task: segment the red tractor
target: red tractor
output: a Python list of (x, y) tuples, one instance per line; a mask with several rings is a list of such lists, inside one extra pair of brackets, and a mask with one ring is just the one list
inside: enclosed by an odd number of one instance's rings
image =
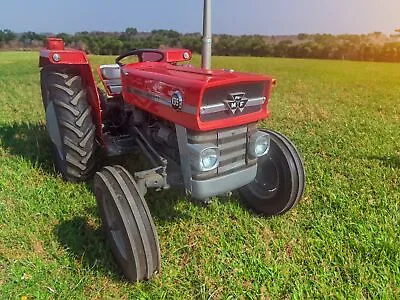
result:
[[(52, 144), (54, 164), (65, 180), (77, 182), (89, 179), (94, 175), (93, 186), (105, 232), (115, 258), (126, 277), (132, 281), (149, 279), (160, 270), (160, 252), (156, 230), (144, 197), (150, 187), (159, 191), (175, 187), (183, 187), (188, 195), (203, 202), (213, 196), (237, 190), (245, 203), (257, 213), (267, 216), (283, 214), (295, 206), (303, 194), (305, 183), (304, 169), (300, 155), (288, 138), (277, 132), (256, 127), (257, 123), (269, 116), (268, 103), (275, 81), (272, 77), (242, 73), (231, 70), (211, 70), (210, 0), (205, 0), (202, 68), (196, 68), (186, 64), (192, 57), (191, 51), (184, 49), (149, 49), (133, 50), (119, 56), (113, 64), (99, 66), (98, 73), (107, 93), (97, 88), (86, 54), (81, 50), (65, 49), (62, 39), (48, 38), (47, 48), (40, 51), (41, 83), (43, 102), (45, 108), (48, 133)], [(107, 156), (130, 155), (132, 160), (137, 160), (141, 153), (152, 167), (148, 170), (131, 173), (120, 165), (106, 166), (96, 173), (99, 168), (98, 156), (101, 152)], [(137, 60), (133, 63), (125, 63), (131, 57)]]

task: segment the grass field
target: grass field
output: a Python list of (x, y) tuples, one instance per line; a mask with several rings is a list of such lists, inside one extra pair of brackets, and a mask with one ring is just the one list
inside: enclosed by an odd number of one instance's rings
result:
[[(37, 53), (0, 53), (0, 298), (106, 298), (236, 299), (240, 298), (259, 299), (332, 297), (337, 298), (400, 298), (400, 64), (391, 64), (264, 58), (214, 58), (214, 67), (271, 74), (279, 80), (270, 104), (272, 118), (261, 125), (283, 132), (294, 140), (304, 158), (307, 176), (307, 186), (304, 198), (294, 210), (281, 217), (266, 219), (255, 216), (242, 207), (236, 196), (216, 199), (210, 207), (202, 208), (188, 201), (177, 192), (150, 193), (146, 197), (151, 208), (160, 239), (162, 256), (162, 271), (154, 280), (133, 285), (125, 282), (121, 277), (104, 242), (95, 201), (87, 185), (66, 184), (54, 173), (40, 95)], [(91, 57), (93, 65), (112, 62), (112, 57)]]

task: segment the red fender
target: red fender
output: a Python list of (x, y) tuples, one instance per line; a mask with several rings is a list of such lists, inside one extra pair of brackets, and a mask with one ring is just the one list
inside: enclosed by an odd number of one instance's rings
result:
[(39, 67), (56, 66), (60, 65), (60, 68), (71, 67), (78, 70), (82, 79), (83, 84), (86, 88), (88, 101), (92, 109), (92, 111), (96, 128), (96, 137), (102, 144), (102, 118), (100, 100), (94, 76), (86, 54), (84, 51), (73, 49), (65, 49), (63, 40), (56, 38), (48, 38), (46, 48), (40, 51)]

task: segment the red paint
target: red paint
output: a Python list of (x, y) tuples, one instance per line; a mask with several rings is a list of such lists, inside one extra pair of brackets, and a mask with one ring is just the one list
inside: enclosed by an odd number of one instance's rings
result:
[[(268, 100), (271, 92), (273, 79), (268, 76), (264, 76), (235, 72), (227, 72), (223, 70), (214, 70), (208, 71), (191, 67), (179, 66), (173, 66), (167, 63), (155, 62), (145, 62), (126, 65), (122, 69), (122, 75), (123, 97), (127, 103), (137, 106), (162, 118), (190, 129), (204, 131), (241, 125), (253, 122), (267, 118), (269, 114), (267, 106), (269, 101), (266, 102), (260, 111), (240, 116), (233, 115), (229, 118), (221, 120), (207, 121), (201, 121), (199, 111), (204, 92), (209, 88), (235, 85), (240, 83), (255, 82), (268, 82), (263, 95)], [(158, 103), (136, 94), (129, 93), (128, 88), (133, 87), (141, 91), (157, 95), (166, 100), (170, 99), (173, 92), (178, 90), (184, 95), (184, 105), (197, 112), (194, 115), (180, 111), (177, 111), (171, 107)]]
[[(65, 66), (69, 69), (78, 72), (82, 79), (82, 83), (86, 88), (87, 98), (90, 105), (91, 105), (95, 120), (94, 120), (96, 127), (96, 134), (99, 140), (102, 141), (102, 118), (100, 106), (100, 102), (96, 84), (86, 53), (83, 51), (72, 49), (57, 50), (49, 49), (41, 49), (40, 54), (39, 67), (43, 67), (51, 65), (56, 65)], [(59, 39), (55, 39), (49, 38), (47, 44), (50, 47), (60, 47)], [(59, 54), (59, 61), (54, 61), (53, 56), (54, 54)]]
[(102, 141), (102, 116), (100, 104), (100, 100), (98, 92), (96, 83), (94, 78), (93, 73), (89, 64), (85, 65), (80, 65), (80, 73), (83, 83), (86, 88), (87, 98), (89, 103), (92, 108), (92, 112), (95, 119), (94, 121), (96, 126), (96, 135), (101, 143)]
[[(185, 66), (178, 66), (174, 63), (190, 60), (192, 56), (190, 51), (183, 49), (154, 50), (165, 55), (162, 62), (142, 62), (125, 65), (121, 68), (122, 94), (125, 101), (159, 117), (193, 130), (206, 131), (252, 123), (269, 117), (268, 104), (272, 88), (275, 82), (273, 77), (221, 70), (206, 70)], [(267, 99), (260, 111), (238, 116), (233, 115), (222, 120), (200, 121), (200, 108), (203, 95), (207, 89), (222, 86), (229, 86), (251, 82), (266, 82), (264, 95)], [(40, 68), (49, 65), (61, 65), (71, 67), (80, 73), (87, 90), (88, 99), (93, 111), (96, 124), (97, 139), (102, 140), (102, 118), (99, 97), (96, 84), (85, 52), (78, 50), (66, 49), (62, 50), (60, 40), (51, 40), (47, 43), (52, 49), (45, 49), (40, 51)], [(184, 95), (184, 111), (177, 111), (168, 105), (173, 93), (178, 90)], [(160, 101), (167, 101), (166, 105), (154, 101), (143, 96), (143, 93), (149, 93), (154, 96)], [(133, 88), (141, 93), (135, 94), (129, 92), (128, 88)], [(56, 52), (59, 56), (60, 61), (54, 61), (53, 56)], [(185, 112), (185, 108), (192, 112), (190, 113)]]
[(159, 50), (164, 54), (164, 60), (163, 58), (162, 62), (173, 63), (179, 62), (190, 61), (192, 57), (192, 52), (186, 49), (161, 49), (163, 50)]
[[(89, 63), (85, 52), (78, 50), (70, 49), (60, 50), (56, 50), (44, 49), (40, 51), (40, 68), (48, 64), (73, 65), (88, 65)], [(54, 61), (53, 56), (54, 54), (58, 54), (60, 58), (59, 61)]]
[(64, 43), (62, 39), (58, 38), (48, 38), (47, 41), (46, 48), (50, 50), (64, 50)]

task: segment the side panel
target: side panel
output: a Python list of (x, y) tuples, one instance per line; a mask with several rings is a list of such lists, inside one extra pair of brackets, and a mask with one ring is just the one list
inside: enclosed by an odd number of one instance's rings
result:
[(101, 144), (103, 143), (102, 128), (102, 116), (99, 96), (98, 91), (94, 77), (91, 68), (89, 64), (85, 65), (80, 65), (80, 73), (81, 75), (87, 90), (87, 95), (89, 103), (92, 109), (92, 114), (95, 120), (96, 130), (96, 135), (98, 140)]
[(83, 83), (86, 88), (88, 101), (92, 109), (92, 115), (93, 115), (96, 127), (96, 135), (100, 143), (102, 143), (102, 119), (99, 96), (92, 70), (85, 52), (78, 50), (52, 50), (44, 49), (40, 51), (39, 67), (49, 67), (53, 69), (58, 69), (62, 70), (71, 69), (77, 70), (81, 76)]
[[(188, 128), (197, 128), (196, 116), (198, 113), (198, 107), (192, 104), (199, 102), (198, 98), (201, 90), (201, 85), (193, 85), (183, 82), (179, 82), (179, 78), (176, 78), (176, 82), (167, 82), (161, 74), (146, 72), (139, 69), (134, 69), (126, 75), (123, 68), (122, 75), (123, 97), (125, 102), (138, 107), (157, 116)], [(180, 91), (184, 99), (182, 108), (177, 110), (172, 107), (171, 98), (175, 91)]]

